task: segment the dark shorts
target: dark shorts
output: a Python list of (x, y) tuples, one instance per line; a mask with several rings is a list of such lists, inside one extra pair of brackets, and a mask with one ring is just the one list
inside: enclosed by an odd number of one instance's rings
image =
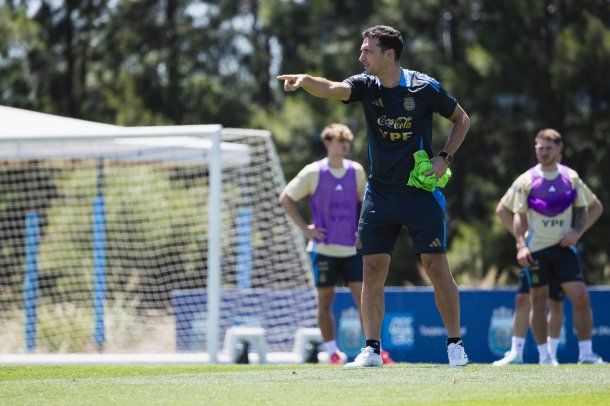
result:
[(584, 282), (584, 278), (578, 262), (578, 257), (575, 249), (556, 245), (531, 253), (535, 264), (525, 269), (525, 273), (530, 287), (539, 287), (549, 285), (554, 278), (558, 284), (575, 281)]
[(310, 253), (313, 267), (315, 283), (316, 287), (330, 287), (335, 286), (341, 280), (346, 283), (355, 282), (361, 282), (363, 279), (363, 269), (361, 256), (357, 255), (346, 257), (332, 257), (313, 252)]
[[(560, 302), (564, 300), (565, 294), (556, 278), (551, 277), (549, 283), (549, 298), (556, 301)], [(526, 273), (526, 268), (521, 270), (518, 277), (518, 293), (529, 294), (529, 284)]]
[(391, 255), (402, 226), (406, 226), (414, 244), (416, 254), (429, 253), (446, 253), (445, 198), (438, 188), (434, 193), (423, 191), (417, 191), (407, 195), (392, 194), (380, 191), (373, 187), (367, 187), (362, 207), (358, 230), (356, 246), (359, 255), (368, 255), (386, 253)]

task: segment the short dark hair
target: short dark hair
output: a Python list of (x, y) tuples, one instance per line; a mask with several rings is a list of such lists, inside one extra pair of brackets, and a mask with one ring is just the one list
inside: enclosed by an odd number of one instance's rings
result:
[(371, 27), (362, 32), (362, 38), (377, 38), (379, 41), (379, 45), (383, 52), (387, 51), (389, 49), (394, 49), (395, 53), (395, 60), (398, 61), (401, 55), (403, 47), (403, 42), (401, 33), (392, 27), (381, 25), (376, 25), (378, 26)]

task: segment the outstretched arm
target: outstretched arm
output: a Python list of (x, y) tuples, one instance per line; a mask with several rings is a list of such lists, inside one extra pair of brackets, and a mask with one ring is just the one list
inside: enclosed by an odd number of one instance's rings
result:
[(300, 88), (302, 88), (313, 96), (324, 98), (335, 99), (345, 101), (349, 99), (351, 92), (351, 88), (349, 84), (342, 82), (333, 82), (321, 77), (313, 77), (307, 74), (285, 74), (277, 76), (277, 80), (284, 80), (284, 90), (287, 92), (295, 91)]

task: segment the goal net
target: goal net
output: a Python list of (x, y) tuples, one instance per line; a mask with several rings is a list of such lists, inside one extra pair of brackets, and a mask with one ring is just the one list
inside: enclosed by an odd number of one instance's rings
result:
[[(300, 233), (285, 216), (277, 201), (284, 181), (269, 132), (253, 130), (223, 129), (221, 135), (222, 198), (219, 213), (210, 213), (210, 140), (203, 137), (170, 137), (156, 132), (149, 137), (100, 139), (26, 140), (0, 141), (0, 324), (0, 353), (151, 353), (206, 352), (209, 340), (216, 340), (220, 350), (225, 330), (233, 325), (264, 327), (268, 351), (291, 352), (296, 329), (315, 326), (315, 297)], [(209, 221), (220, 220), (220, 282), (218, 328), (217, 337), (209, 337), (208, 286)]]

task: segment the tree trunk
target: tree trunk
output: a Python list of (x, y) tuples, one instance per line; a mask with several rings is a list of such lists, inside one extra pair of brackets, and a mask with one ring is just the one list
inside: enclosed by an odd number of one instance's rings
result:
[(251, 35), (251, 42), (253, 49), (252, 62), (252, 72), (256, 82), (256, 93), (254, 97), (257, 104), (264, 107), (269, 106), (272, 101), (272, 95), (270, 85), (270, 67), (271, 59), (269, 42), (270, 36), (267, 29), (261, 25), (258, 19), (259, 5), (259, 0), (250, 0), (249, 3), (250, 12), (254, 19)]
[(177, 4), (176, 0), (166, 0), (166, 35), (168, 55), (166, 63), (167, 68), (168, 80), (167, 96), (166, 99), (168, 103), (167, 110), (172, 121), (176, 124), (181, 124), (183, 115), (180, 103), (180, 80), (178, 68), (179, 46), (176, 29), (176, 16)]
[(74, 9), (74, 0), (66, 0), (65, 7), (66, 7), (64, 24), (65, 28), (65, 42), (64, 57), (66, 62), (65, 85), (65, 91), (68, 101), (68, 113), (70, 117), (80, 117), (79, 103), (77, 103), (74, 87), (75, 69), (75, 61), (73, 49), (74, 27), (72, 23), (72, 13)]

